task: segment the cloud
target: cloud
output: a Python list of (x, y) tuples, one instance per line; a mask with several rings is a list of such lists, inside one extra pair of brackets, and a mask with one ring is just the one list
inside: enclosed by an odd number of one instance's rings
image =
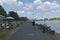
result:
[(60, 4), (56, 3), (58, 2), (51, 2), (47, 1), (45, 2), (41, 5), (38, 6), (37, 9), (42, 10), (50, 9), (59, 8), (60, 6)]
[(3, 2), (11, 6), (17, 5), (17, 0), (3, 0)]
[(31, 3), (26, 3), (25, 5), (26, 7), (30, 8), (34, 5)]
[(0, 5), (3, 5), (3, 1), (1, 0), (0, 1)]
[(5, 4), (6, 4), (12, 7), (19, 6), (23, 6), (23, 2), (15, 0), (0, 0), (0, 5)]
[(34, 8), (33, 3), (25, 3), (24, 9), (29, 10), (30, 8), (31, 10), (33, 6)]
[(35, 0), (33, 3), (36, 5), (38, 5), (42, 4), (42, 1), (40, 0)]
[(28, 10), (32, 9), (37, 5), (42, 5), (42, 1), (40, 0), (34, 0), (34, 1), (29, 3), (25, 3), (24, 9)]
[(60, 7), (60, 3), (59, 5), (56, 1), (53, 2), (45, 1), (43, 4), (42, 0), (34, 0), (33, 4), (32, 2), (23, 4), (23, 2), (15, 0), (0, 0), (0, 5), (7, 4), (14, 8), (15, 7), (20, 7), (25, 6), (21, 9), (24, 9), (29, 10), (34, 8), (35, 6), (33, 5), (38, 5), (36, 9), (40, 10), (44, 10), (57, 8)]
[(51, 10), (52, 13), (60, 13), (60, 10)]
[(18, 6), (23, 6), (24, 5), (23, 2), (19, 1), (18, 4)]
[(22, 14), (26, 12), (23, 10), (19, 10), (21, 11), (18, 11), (16, 12)]
[(29, 11), (28, 10), (27, 14), (33, 14), (33, 12)]

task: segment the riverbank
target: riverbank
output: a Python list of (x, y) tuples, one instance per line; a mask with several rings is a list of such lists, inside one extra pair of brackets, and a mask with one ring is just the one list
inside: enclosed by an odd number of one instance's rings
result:
[(51, 35), (50, 33), (46, 32), (45, 34), (49, 36), (54, 40), (60, 40), (60, 34), (59, 33), (55, 33), (55, 35)]
[(60, 34), (58, 33), (54, 34), (56, 35), (52, 35), (53, 39), (56, 40), (60, 40)]
[(36, 24), (46, 24), (48, 27), (49, 25), (52, 30), (56, 30), (54, 31), (58, 33), (60, 32), (60, 20), (59, 22), (57, 21), (36, 21)]
[[(49, 32), (45, 32), (44, 34), (49, 36), (54, 40), (60, 40), (60, 34), (55, 32), (55, 35), (50, 34)], [(42, 31), (40, 25), (36, 24), (36, 27), (40, 30)]]

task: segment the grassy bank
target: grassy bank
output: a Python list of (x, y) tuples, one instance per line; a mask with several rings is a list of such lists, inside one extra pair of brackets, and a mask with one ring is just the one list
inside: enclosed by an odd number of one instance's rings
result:
[(53, 35), (47, 32), (45, 34), (52, 38), (54, 40), (60, 40), (60, 34), (56, 33), (55, 35)]
[(23, 23), (20, 23), (20, 27), (11, 27), (5, 31), (0, 31), (0, 40), (7, 40), (15, 31), (23, 25)]
[[(50, 34), (49, 32), (45, 32), (44, 34), (52, 38), (52, 40), (60, 40), (60, 34), (56, 33), (55, 35)], [(42, 31), (39, 25), (36, 25), (36, 29), (37, 28)]]
[[(53, 36), (55, 36), (47, 32), (44, 33), (44, 34), (51, 38), (53, 40), (54, 40)], [(41, 29), (40, 25), (37, 24), (36, 27), (37, 28), (42, 31), (42, 27)]]
[(60, 34), (58, 33), (54, 34), (56, 35), (52, 35), (53, 39), (56, 40), (60, 40)]
[(53, 35), (49, 33), (44, 33), (49, 36), (54, 40), (60, 40), (60, 34), (56, 33), (57, 34)]
[(9, 29), (5, 31), (0, 31), (0, 40), (7, 40), (7, 39), (13, 31), (14, 30), (17, 28), (12, 28), (10, 29)]
[(54, 40), (53, 36), (56, 36), (51, 34), (47, 32), (43, 34), (50, 36), (49, 37), (53, 39), (51, 40)]

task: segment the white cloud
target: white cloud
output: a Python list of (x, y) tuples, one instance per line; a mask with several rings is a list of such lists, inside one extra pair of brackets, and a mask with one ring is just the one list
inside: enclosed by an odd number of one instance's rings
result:
[(60, 13), (60, 10), (51, 10), (52, 13)]
[(43, 3), (45, 4), (43, 5), (50, 6), (51, 4), (51, 3), (47, 1)]
[(28, 10), (27, 14), (33, 14), (33, 12), (29, 11)]
[(50, 9), (48, 8), (52, 5), (51, 4), (50, 2), (44, 2), (43, 4), (38, 6), (37, 9), (43, 10), (48, 9)]
[(3, 1), (1, 0), (0, 1), (0, 5), (3, 5)]
[(34, 2), (30, 3), (25, 3), (24, 9), (29, 10), (34, 8), (34, 6), (38, 5), (42, 5), (42, 1), (40, 0), (34, 0)]
[[(21, 7), (21, 9), (24, 9), (24, 10), (30, 10), (31, 9), (32, 10), (33, 9), (34, 10), (36, 8), (35, 6), (37, 6), (37, 8), (38, 10), (48, 10), (51, 9), (51, 10), (56, 8), (59, 8), (60, 7), (60, 4), (57, 3), (55, 0), (54, 2), (45, 1), (43, 4), (42, 0), (34, 0), (34, 2), (33, 3), (25, 3), (24, 5), (23, 2), (20, 1), (17, 1), (17, 0), (0, 0), (0, 5), (6, 4), (5, 3), (13, 7), (13, 8), (17, 6), (18, 8)], [(22, 10), (22, 11), (18, 11), (18, 13), (25, 13), (25, 11)], [(28, 12), (29, 14), (33, 12)], [(20, 6), (23, 6), (23, 7)], [(23, 8), (24, 7), (24, 8)], [(11, 8), (12, 9), (12, 8)]]
[(26, 3), (25, 5), (26, 7), (30, 8), (34, 5), (31, 3)]
[(24, 5), (23, 2), (19, 1), (18, 4), (18, 6), (23, 6)]
[(29, 10), (30, 8), (31, 10), (33, 6), (34, 8), (33, 3), (26, 3), (24, 7), (24, 9)]
[(40, 0), (35, 0), (33, 3), (37, 5), (42, 4), (42, 1)]
[(11, 6), (17, 5), (17, 0), (3, 0), (3, 2)]
[(58, 2), (51, 2), (47, 1), (42, 4), (44, 5), (40, 5), (36, 8), (40, 10), (52, 9), (60, 7), (60, 4), (56, 3)]
[(39, 6), (35, 9), (42, 10), (46, 9), (45, 8), (44, 6)]
[(19, 6), (23, 6), (23, 2), (15, 0), (0, 0), (0, 5), (5, 4), (6, 4), (12, 7)]
[(23, 10), (19, 10), (21, 11), (16, 12), (22, 14), (26, 12)]

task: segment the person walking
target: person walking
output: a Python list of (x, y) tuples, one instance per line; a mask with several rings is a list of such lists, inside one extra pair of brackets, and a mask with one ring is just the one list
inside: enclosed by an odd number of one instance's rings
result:
[(33, 20), (32, 25), (35, 26), (35, 21), (34, 22)]
[(32, 22), (33, 30), (36, 31), (35, 25), (35, 21)]

